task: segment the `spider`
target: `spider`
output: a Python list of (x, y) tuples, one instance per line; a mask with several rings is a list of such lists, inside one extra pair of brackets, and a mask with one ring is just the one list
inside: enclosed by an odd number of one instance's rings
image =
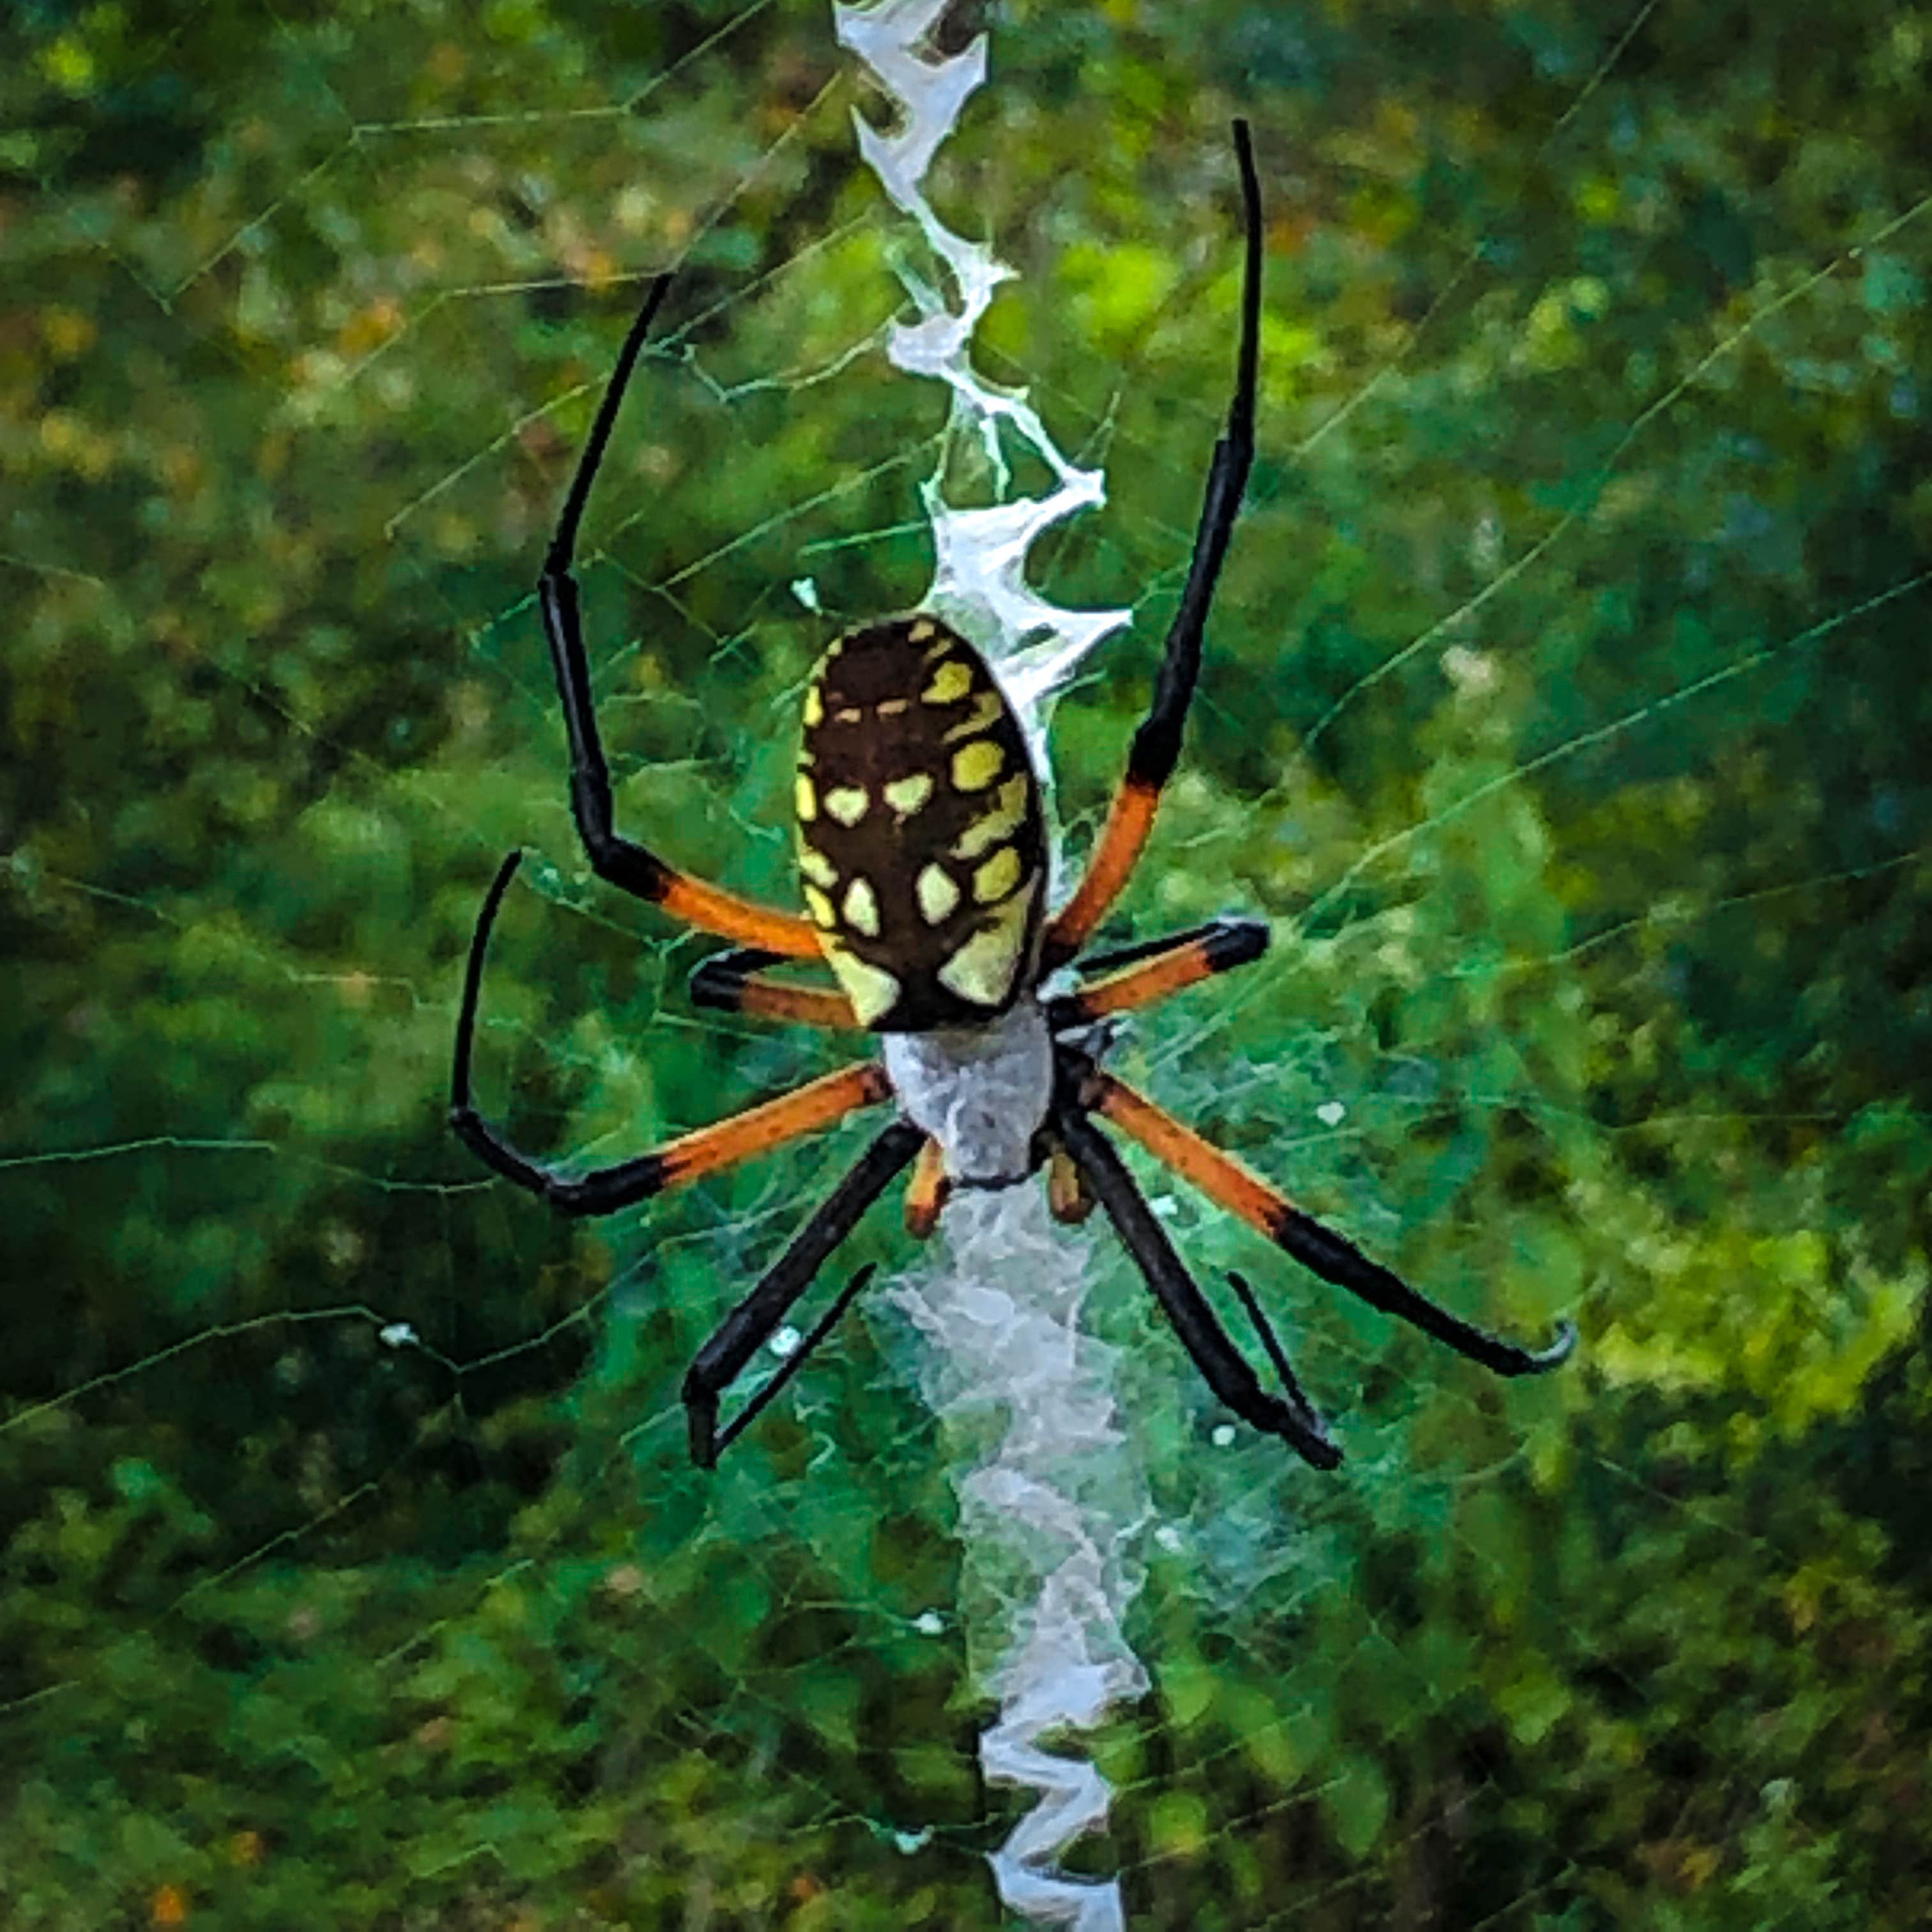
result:
[[(1096, 1119), (1119, 1130), (1318, 1276), (1506, 1377), (1555, 1368), (1575, 1344), (1570, 1324), (1539, 1352), (1489, 1334), (1442, 1308), (1100, 1065), (1113, 1018), (1260, 957), (1269, 940), (1264, 922), (1226, 916), (1166, 938), (1082, 957), (1082, 949), (1136, 869), (1179, 752), (1212, 596), (1240, 504), (1253, 452), (1262, 238), (1260, 194), (1246, 123), (1233, 127), (1244, 210), (1244, 272), (1234, 396), (1211, 460), (1191, 562), (1147, 713), (1086, 870), (1070, 899), (1050, 913), (1041, 789), (1020, 724), (981, 654), (937, 616), (914, 613), (860, 627), (831, 644), (806, 688), (794, 800), (806, 917), (764, 908), (694, 878), (618, 830), (589, 676), (574, 565), (580, 518), (669, 276), (654, 280), (622, 345), (570, 486), (537, 587), (568, 738), (574, 820), (598, 877), (692, 927), (734, 943), (694, 969), (689, 992), (699, 1006), (881, 1036), (882, 1061), (857, 1063), (616, 1165), (573, 1174), (526, 1156), (481, 1116), (471, 1100), (472, 1048), (489, 934), (521, 855), (504, 859), (483, 902), (469, 952), (454, 1046), (450, 1118), (454, 1132), (488, 1167), (569, 1215), (605, 1215), (896, 1098), (898, 1112), (697, 1354), (682, 1386), (693, 1460), (710, 1468), (810, 1357), (873, 1273), (858, 1270), (804, 1338), (722, 1429), (720, 1400), (879, 1195), (910, 1166), (905, 1220), (916, 1236), (929, 1234), (952, 1186), (1004, 1187), (1046, 1168), (1050, 1210), (1064, 1222), (1102, 1208), (1209, 1388), (1226, 1407), (1325, 1470), (1342, 1459), (1244, 1276), (1228, 1277), (1280, 1384), (1270, 1390), (1230, 1339)], [(949, 1174), (930, 1074), (968, 1088), (989, 1060), (1028, 1101), (1007, 1119), (1009, 1150), (986, 1172)], [(806, 986), (772, 976), (784, 962), (826, 963), (836, 984)], [(1043, 997), (1042, 982), (1068, 966), (1076, 989)]]

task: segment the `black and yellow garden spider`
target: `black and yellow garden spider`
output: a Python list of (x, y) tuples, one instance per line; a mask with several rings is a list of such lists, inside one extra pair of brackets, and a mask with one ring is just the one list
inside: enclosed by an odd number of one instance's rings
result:
[[(1111, 1018), (1260, 956), (1269, 936), (1261, 921), (1224, 917), (1185, 933), (1081, 959), (1080, 950), (1125, 886), (1148, 838), (1162, 790), (1176, 764), (1212, 595), (1240, 503), (1253, 450), (1262, 238), (1259, 192), (1246, 124), (1234, 127), (1245, 215), (1244, 274), (1236, 379), (1226, 428), (1215, 446), (1191, 562), (1148, 712), (1094, 853), (1072, 898), (1050, 914), (1041, 790), (1020, 725), (984, 659), (947, 624), (917, 613), (859, 628), (831, 644), (806, 688), (796, 784), (798, 851), (808, 917), (766, 908), (690, 877), (614, 829), (610, 781), (596, 722), (573, 567), (580, 521), (626, 388), (669, 283), (654, 281), (618, 356), (551, 541), (538, 589), (569, 740), (574, 820), (597, 875), (690, 926), (735, 942), (695, 970), (690, 989), (698, 1005), (818, 1027), (880, 1034), (885, 1060), (855, 1064), (615, 1166), (572, 1174), (522, 1154), (481, 1117), (471, 1101), (472, 1046), (489, 934), (520, 855), (504, 860), (484, 901), (469, 953), (454, 1049), (451, 1124), (489, 1167), (571, 1215), (604, 1215), (893, 1100), (902, 1109), (698, 1352), (682, 1384), (693, 1458), (709, 1467), (806, 1360), (872, 1273), (860, 1269), (770, 1378), (721, 1430), (719, 1400), (886, 1186), (910, 1165), (906, 1220), (916, 1235), (931, 1232), (951, 1186), (1004, 1187), (1046, 1167), (1050, 1208), (1064, 1222), (1103, 1208), (1210, 1389), (1230, 1409), (1325, 1469), (1342, 1458), (1244, 1277), (1229, 1277), (1281, 1384), (1271, 1392), (1231, 1340), (1095, 1118), (1106, 1120), (1317, 1274), (1504, 1376), (1549, 1370), (1566, 1359), (1576, 1339), (1569, 1324), (1540, 1352), (1496, 1337), (1442, 1309), (1099, 1065)], [(910, 1075), (920, 1055), (967, 1078), (989, 1052), (1024, 1096), (1011, 1161), (986, 1173), (948, 1174), (933, 1102)], [(836, 986), (805, 986), (770, 976), (769, 968), (801, 959), (829, 964)], [(1064, 965), (1080, 976), (1077, 990), (1042, 999), (1042, 980)]]

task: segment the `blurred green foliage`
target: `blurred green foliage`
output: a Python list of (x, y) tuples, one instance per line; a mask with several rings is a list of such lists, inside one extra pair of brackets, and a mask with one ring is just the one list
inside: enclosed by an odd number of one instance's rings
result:
[[(680, 266), (674, 316), (628, 410), (594, 509), (584, 572), (621, 812), (747, 891), (791, 893), (783, 810), (792, 706), (817, 646), (842, 617), (904, 607), (926, 568), (914, 486), (939, 460), (935, 396), (859, 352), (895, 308), (891, 267), (911, 247), (856, 162), (826, 12), (804, 2), (320, 6), (22, 1), (0, 25), (0, 1911), (8, 1925), (970, 1927), (998, 1922), (980, 1855), (1018, 1802), (976, 1782), (946, 1448), (911, 1392), (888, 1321), (856, 1322), (713, 1480), (686, 1467), (674, 1392), (684, 1361), (838, 1165), (836, 1139), (613, 1223), (568, 1228), (478, 1176), (442, 1124), (458, 964), (483, 881), (506, 847), (534, 848), (492, 963), (480, 1077), (527, 1144), (608, 1158), (833, 1062), (812, 1039), (700, 1018), (682, 1000), (699, 947), (591, 882), (569, 829), (560, 734), (530, 584), (638, 277)], [(1580, 1318), (1584, 1345), (1564, 1376), (1509, 1390), (1264, 1262), (1221, 1217), (1177, 1202), (1175, 1225), (1207, 1280), (1241, 1258), (1264, 1276), (1350, 1457), (1334, 1479), (1217, 1416), (1105, 1246), (1095, 1319), (1126, 1346), (1136, 1439), (1180, 1553), (1150, 1545), (1133, 1632), (1156, 1682), (1106, 1736), (1114, 1830), (1080, 1862), (1119, 1871), (1136, 1926), (1917, 1927), (1932, 1921), (1924, 1342), (1931, 1072), (1932, 16), (1923, 7), (1106, 0), (990, 9), (994, 79), (944, 154), (940, 200), (1021, 274), (988, 319), (990, 373), (1032, 386), (1064, 439), (1109, 463), (1112, 500), (1041, 566), (1077, 603), (1133, 602), (1138, 622), (1060, 709), (1063, 808), (1090, 836), (1184, 567), (1199, 478), (1225, 404), (1235, 283), (1226, 122), (1256, 127), (1270, 206), (1264, 448), (1154, 859), (1122, 929), (1150, 931), (1228, 907), (1276, 922), (1269, 964), (1162, 1012), (1124, 1063), (1451, 1304), (1528, 1332)], [(854, 1251), (901, 1257), (889, 1216)]]

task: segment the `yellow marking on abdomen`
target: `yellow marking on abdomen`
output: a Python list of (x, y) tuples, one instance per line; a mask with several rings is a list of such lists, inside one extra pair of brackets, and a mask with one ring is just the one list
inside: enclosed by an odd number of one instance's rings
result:
[(950, 849), (952, 856), (970, 861), (1016, 832), (1024, 820), (1030, 784), (1029, 775), (1022, 772), (1006, 781), (999, 789), (993, 811), (967, 826)]
[(801, 772), (795, 778), (794, 800), (796, 818), (802, 822), (808, 822), (815, 818), (817, 813), (817, 797), (812, 779)]
[(843, 901), (843, 913), (846, 923), (863, 936), (876, 938), (880, 931), (879, 910), (876, 896), (868, 879), (857, 876), (848, 886)]
[(836, 868), (825, 854), (812, 847), (801, 842), (798, 854), (800, 869), (806, 877), (818, 886), (829, 890), (837, 884), (838, 876)]
[(870, 1027), (896, 1004), (901, 994), (900, 982), (892, 974), (856, 956), (843, 946), (828, 944), (825, 949), (829, 964), (850, 1001), (856, 1016), (862, 1026)]
[(826, 792), (823, 801), (826, 812), (848, 828), (854, 826), (864, 817), (870, 802), (868, 794), (862, 788), (843, 786)]
[(898, 816), (904, 818), (917, 812), (932, 796), (934, 787), (933, 778), (928, 772), (917, 772), (886, 783), (882, 789), (886, 802)]
[(950, 766), (953, 784), (962, 791), (982, 790), (992, 784), (1004, 767), (1004, 753), (998, 742), (983, 738), (964, 746), (954, 753)]
[(920, 694), (922, 703), (934, 706), (949, 704), (967, 696), (973, 688), (974, 680), (971, 670), (965, 662), (956, 658), (940, 662), (931, 681)]
[(814, 728), (821, 723), (824, 716), (823, 688), (815, 680), (808, 688), (803, 704), (802, 722), (807, 730)]
[(1010, 996), (1022, 964), (1021, 955), (1034, 892), (1033, 884), (1000, 907), (987, 926), (962, 943), (936, 974), (940, 982), (965, 1000), (991, 1009), (1000, 1006)]
[(977, 903), (989, 904), (1005, 898), (1019, 883), (1023, 868), (1018, 852), (1010, 844), (1001, 848), (974, 872), (972, 881), (974, 897)]
[(986, 730), (998, 724), (1005, 712), (1004, 701), (996, 692), (982, 692), (967, 718), (948, 729), (943, 736), (942, 742), (949, 742)]
[(826, 894), (808, 883), (802, 889), (808, 910), (814, 923), (822, 928), (830, 930), (836, 926), (837, 918), (832, 904)]
[(961, 892), (957, 883), (937, 863), (926, 865), (918, 874), (914, 886), (921, 914), (929, 925), (938, 925), (947, 917), (960, 902)]

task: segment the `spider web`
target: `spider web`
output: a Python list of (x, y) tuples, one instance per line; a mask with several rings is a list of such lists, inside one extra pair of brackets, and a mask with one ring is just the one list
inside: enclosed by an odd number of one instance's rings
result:
[[(943, 404), (884, 355), (896, 274), (933, 272), (863, 170), (828, 9), (803, 4), (19, 10), (1, 62), (8, 637), (0, 1914), (10, 1924), (994, 1925), (984, 1858), (1027, 1802), (981, 1782), (975, 1635), (1011, 1612), (1018, 1580), (964, 1580), (952, 1473), (964, 1451), (926, 1406), (917, 1341), (885, 1298), (848, 1322), (713, 1478), (687, 1467), (676, 1399), (683, 1365), (854, 1155), (864, 1125), (650, 1205), (575, 1228), (475, 1172), (441, 1124), (460, 959), (482, 885), (512, 845), (528, 850), (484, 988), (482, 1102), (523, 1145), (614, 1159), (848, 1057), (835, 1042), (698, 1012), (682, 991), (704, 950), (590, 880), (569, 826), (560, 731), (531, 584), (576, 448), (642, 278), (680, 268), (662, 340), (640, 372), (586, 530), (582, 572), (620, 814), (704, 875), (786, 902), (795, 706), (812, 658), (844, 622), (906, 607), (931, 572), (919, 486), (962, 458)], [(1216, 1411), (1105, 1237), (1085, 1321), (1114, 1352), (1120, 1420), (1153, 1507), (1129, 1634), (1154, 1683), (1096, 1750), (1115, 1792), (1108, 1834), (1071, 1855), (1076, 1870), (1119, 1875), (1130, 1924), (1915, 1925), (1932, 1912), (1932, 1872), (1899, 1817), (1916, 1815), (1928, 1732), (1923, 1540), (1928, 580), (1924, 123), (1932, 28), (1910, 12), (1550, 5), (1014, 7), (992, 22), (992, 80), (946, 147), (935, 201), (1018, 270), (978, 337), (988, 380), (1028, 390), (1077, 460), (1105, 466), (1105, 510), (1062, 527), (1033, 580), (1082, 608), (1131, 607), (1054, 720), (1070, 853), (1077, 858), (1143, 704), (1226, 399), (1238, 273), (1226, 134), (1253, 122), (1269, 203), (1260, 458), (1210, 632), (1186, 753), (1118, 931), (1138, 937), (1226, 910), (1266, 914), (1262, 963), (1140, 1019), (1117, 1064), (1435, 1297), (1539, 1339), (1559, 1312), (1584, 1330), (1562, 1375), (1510, 1388), (1298, 1276), (1154, 1168), (1139, 1167), (1177, 1240), (1220, 1298), (1229, 1266), (1262, 1283), (1348, 1460), (1318, 1478)], [(838, 1268), (913, 1258), (882, 1207)]]

